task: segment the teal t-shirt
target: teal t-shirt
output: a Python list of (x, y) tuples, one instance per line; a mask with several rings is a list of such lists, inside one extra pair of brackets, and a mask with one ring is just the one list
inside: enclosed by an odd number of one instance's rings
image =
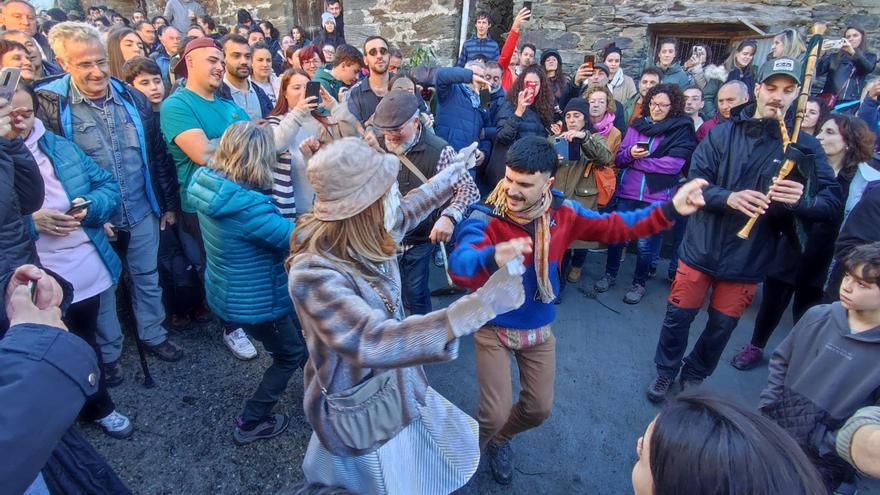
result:
[(249, 119), (247, 112), (232, 101), (215, 97), (213, 101), (205, 99), (194, 92), (185, 88), (179, 88), (163, 102), (160, 113), (160, 125), (170, 153), (175, 160), (180, 188), (182, 210), (193, 214), (195, 210), (188, 200), (188, 189), (193, 174), (199, 165), (192, 161), (174, 141), (177, 136), (188, 130), (201, 129), (209, 140), (220, 138), (224, 132), (232, 123)]

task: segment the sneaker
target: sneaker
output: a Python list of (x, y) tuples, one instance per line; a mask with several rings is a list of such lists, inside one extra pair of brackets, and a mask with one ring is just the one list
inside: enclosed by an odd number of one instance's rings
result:
[(166, 340), (159, 344), (155, 345), (146, 345), (147, 350), (159, 358), (160, 360), (168, 362), (175, 362), (180, 360), (183, 356), (183, 351), (178, 345), (166, 338)]
[(658, 376), (653, 380), (646, 393), (649, 400), (654, 403), (658, 403), (664, 401), (667, 393), (674, 380), (673, 378)]
[(288, 427), (290, 420), (288, 416), (283, 414), (275, 414), (270, 417), (255, 424), (248, 425), (240, 415), (236, 420), (236, 426), (233, 432), (233, 439), (236, 445), (244, 445), (259, 440), (272, 438), (282, 433)]
[(124, 380), (121, 367), (118, 361), (103, 363), (102, 370), (104, 376), (106, 387), (114, 387), (120, 385)]
[(223, 338), (224, 342), (236, 358), (243, 360), (249, 360), (255, 358), (257, 355), (257, 351), (242, 328), (236, 328), (235, 330), (229, 333), (225, 333)]
[(623, 301), (628, 304), (638, 304), (641, 300), (645, 294), (646, 290), (645, 286), (640, 284), (633, 284), (630, 290), (624, 295)]
[(698, 379), (687, 379), (682, 376), (680, 379), (680, 386), (682, 391), (689, 390), (701, 386), (704, 380)]
[(133, 432), (133, 425), (126, 416), (120, 413), (116, 410), (113, 410), (109, 415), (96, 421), (96, 423), (100, 425), (108, 436), (118, 439), (124, 439), (130, 437)]
[(513, 469), (512, 450), (509, 441), (500, 443), (490, 441), (486, 448), (486, 452), (494, 480), (498, 483), (503, 485), (507, 485), (511, 483), (513, 474)]
[(608, 291), (612, 286), (616, 285), (616, 278), (609, 275), (605, 273), (599, 280), (595, 282), (594, 287), (595, 292), (602, 293)]
[(748, 344), (739, 351), (733, 358), (731, 362), (732, 366), (740, 370), (748, 370), (757, 366), (763, 360), (763, 350), (760, 348), (751, 344)]
[(568, 272), (567, 277), (567, 282), (574, 284), (579, 282), (581, 278), (582, 272), (582, 268), (576, 267), (571, 267)]

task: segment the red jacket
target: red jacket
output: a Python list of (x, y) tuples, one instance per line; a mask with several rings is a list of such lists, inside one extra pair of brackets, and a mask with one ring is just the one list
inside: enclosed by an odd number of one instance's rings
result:
[(509, 67), (510, 62), (514, 51), (517, 45), (519, 36), (519, 32), (511, 30), (508, 35), (502, 48), (500, 57), (498, 62), (503, 71), (502, 74), (501, 84), (505, 92), (509, 92), (516, 77), (513, 72)]

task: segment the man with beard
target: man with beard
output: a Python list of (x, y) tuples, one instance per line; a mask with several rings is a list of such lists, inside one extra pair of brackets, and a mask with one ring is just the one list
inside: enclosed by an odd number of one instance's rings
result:
[(699, 144), (708, 134), (710, 130), (719, 124), (730, 119), (732, 109), (741, 105), (749, 101), (749, 89), (743, 81), (733, 80), (722, 85), (719, 89), (717, 96), (717, 112), (711, 119), (704, 121), (697, 131), (695, 136)]
[(226, 71), (223, 83), (218, 90), (218, 95), (222, 98), (233, 100), (237, 105), (245, 110), (252, 120), (259, 120), (268, 116), (272, 109), (271, 100), (261, 88), (250, 80), (253, 50), (245, 38), (235, 34), (231, 34), (221, 39), (225, 61)]
[[(195, 209), (189, 197), (188, 190), (193, 174), (197, 168), (206, 164), (209, 141), (221, 137), (228, 126), (237, 121), (248, 120), (249, 116), (246, 111), (229, 99), (218, 96), (218, 89), (223, 85), (224, 71), (224, 56), (221, 45), (211, 38), (201, 37), (187, 43), (179, 63), (174, 67), (175, 76), (185, 79), (185, 85), (169, 96), (163, 103), (160, 113), (161, 129), (176, 164), (181, 197), (181, 219), (184, 229), (201, 243), (201, 235)], [(252, 359), (258, 353), (241, 328), (227, 329), (224, 335), (224, 342), (238, 359)]]
[(378, 104), (388, 91), (389, 74), (388, 72), (390, 56), (387, 40), (380, 36), (369, 36), (364, 43), (364, 58), (369, 71), (369, 77), (362, 80), (351, 89), (348, 94), (348, 106), (350, 111), (363, 125), (374, 113)]
[[(450, 256), (450, 274), (458, 286), (476, 290), (499, 268), (499, 260), (520, 244), (534, 245), (525, 259), (526, 270), (523, 279), (526, 294), (525, 303), (517, 309), (498, 316), (474, 334), (480, 401), (478, 416), (480, 427), (480, 445), (485, 451), (494, 479), (502, 485), (512, 482), (513, 464), (510, 441), (518, 434), (538, 426), (549, 417), (552, 409), (556, 371), (555, 340), (551, 328), (556, 312), (554, 301), (559, 290), (559, 265), (564, 252), (575, 240), (614, 243), (651, 235), (668, 228), (682, 215), (692, 214), (703, 204), (701, 190), (706, 184), (706, 180), (696, 180), (682, 186), (671, 201), (632, 211), (603, 214), (587, 210), (552, 189), (558, 161), (556, 150), (545, 137), (528, 136), (515, 141), (507, 152), (505, 175), (483, 204), (475, 206), (456, 231), (456, 248)], [(510, 354), (516, 358), (519, 367), (521, 390), (518, 402), (513, 406), (510, 370)]]
[[(373, 124), (381, 130), (385, 150), (398, 156), (401, 162), (398, 178), (398, 187), (403, 195), (420, 186), (449, 165), (456, 152), (445, 140), (429, 132), (424, 132), (420, 122), (419, 100), (411, 91), (393, 90), (379, 103), (373, 116)], [(479, 201), (480, 195), (472, 178), (467, 173), (455, 186), (453, 197), (448, 206), (431, 214), (426, 220), (407, 233), (402, 243), (402, 254), (398, 255), (401, 277), (403, 302), (409, 314), (426, 314), (432, 311), (429, 284), (429, 270), (433, 243), (450, 241), (455, 226), (464, 218), (469, 206)], [(368, 133), (368, 140), (375, 146), (378, 140), (372, 133)]]
[[(690, 219), (679, 252), (680, 257), (655, 355), (657, 375), (646, 392), (652, 402), (662, 402), (681, 368), (681, 387), (686, 388), (698, 385), (714, 371), (732, 332), (753, 298), (757, 287), (774, 262), (779, 242), (797, 242), (795, 220), (828, 221), (840, 208), (839, 187), (818, 141), (804, 132), (784, 152), (779, 123), (797, 97), (802, 74), (800, 61), (784, 57), (768, 61), (762, 66), (755, 89), (756, 101), (733, 109), (731, 120), (715, 127), (697, 148), (691, 158), (690, 179), (705, 179), (710, 184), (704, 193), (707, 206)], [(690, 326), (711, 290), (707, 325), (690, 354), (682, 361), (687, 348)], [(792, 176), (801, 175), (800, 180), (785, 179), (771, 183), (785, 159), (792, 159), (798, 166)], [(737, 239), (737, 233), (749, 219), (762, 214), (767, 218), (759, 218), (747, 239)], [(802, 181), (812, 185), (806, 195)]]

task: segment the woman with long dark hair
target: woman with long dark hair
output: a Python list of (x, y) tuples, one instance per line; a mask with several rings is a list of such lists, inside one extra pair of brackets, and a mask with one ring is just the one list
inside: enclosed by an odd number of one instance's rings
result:
[(126, 61), (137, 56), (146, 56), (145, 46), (138, 34), (133, 29), (126, 27), (118, 27), (109, 32), (107, 39), (107, 50), (110, 75), (119, 79), (124, 79), (124, 75), (123, 66)]
[[(629, 211), (639, 209), (658, 201), (669, 201), (676, 192), (679, 179), (697, 144), (692, 120), (684, 112), (684, 96), (682, 90), (675, 84), (662, 83), (648, 90), (644, 99), (648, 112), (647, 116), (636, 119), (628, 130), (616, 155), (616, 165), (623, 170), (615, 194), (618, 200), (616, 211)], [(631, 288), (624, 297), (624, 303), (638, 304), (646, 292), (645, 286), (652, 264), (658, 256), (662, 242), (662, 233), (638, 240), (638, 258)], [(608, 247), (605, 274), (594, 285), (596, 292), (605, 292), (615, 284), (625, 244), (615, 244)]]
[(864, 29), (858, 26), (850, 25), (844, 31), (843, 45), (836, 51), (830, 51), (822, 56), (817, 65), (817, 76), (826, 76), (823, 92), (830, 107), (834, 107), (835, 111), (855, 112), (865, 81), (866, 76), (873, 71), (877, 63), (877, 55), (866, 51), (867, 47), (867, 42)]
[(549, 84), (543, 68), (537, 65), (533, 65), (526, 68), (513, 84), (497, 114), (496, 134), (492, 154), (488, 165), (484, 171), (486, 184), (491, 191), (504, 174), (507, 148), (520, 138), (533, 135), (545, 138), (549, 135), (549, 129), (554, 123), (554, 96), (552, 88)]
[(826, 106), (823, 101), (815, 96), (809, 96), (801, 126), (801, 131), (809, 134), (813, 136), (817, 135), (827, 118), (829, 113)]
[(748, 39), (740, 42), (730, 54), (724, 63), (724, 67), (728, 73), (726, 81), (740, 80), (746, 85), (750, 93), (753, 91), (756, 79), (756, 69), (753, 62), (757, 49), (757, 41)]
[(778, 494), (823, 495), (827, 493), (818, 472), (796, 442), (779, 426), (752, 410), (704, 390), (684, 392), (667, 404), (648, 426), (644, 434), (636, 443), (638, 459), (632, 471), (632, 481), (635, 495), (670, 495), (687, 494), (710, 495), (773, 495)]
[[(873, 135), (865, 123), (857, 118), (833, 113), (823, 126), (817, 136), (840, 187), (841, 201), (839, 209), (831, 221), (804, 223), (806, 242), (802, 253), (795, 239), (782, 243), (778, 250), (776, 271), (768, 275), (763, 286), (763, 295), (756, 319), (751, 342), (736, 354), (731, 362), (734, 367), (743, 370), (754, 368), (762, 361), (764, 348), (792, 300), (792, 317), (796, 323), (809, 308), (821, 302), (823, 297), (823, 289), (834, 254), (834, 245), (848, 205), (852, 208), (861, 196), (868, 181), (880, 180), (880, 173), (868, 164), (872, 154)], [(842, 276), (833, 274), (831, 283), (838, 284)]]
[(562, 113), (562, 109), (564, 109), (569, 99), (576, 95), (577, 91), (571, 81), (564, 73), (561, 55), (554, 49), (543, 50), (540, 60), (540, 64), (543, 68), (546, 75), (547, 83), (547, 88), (551, 90), (554, 100), (554, 121), (561, 121)]

